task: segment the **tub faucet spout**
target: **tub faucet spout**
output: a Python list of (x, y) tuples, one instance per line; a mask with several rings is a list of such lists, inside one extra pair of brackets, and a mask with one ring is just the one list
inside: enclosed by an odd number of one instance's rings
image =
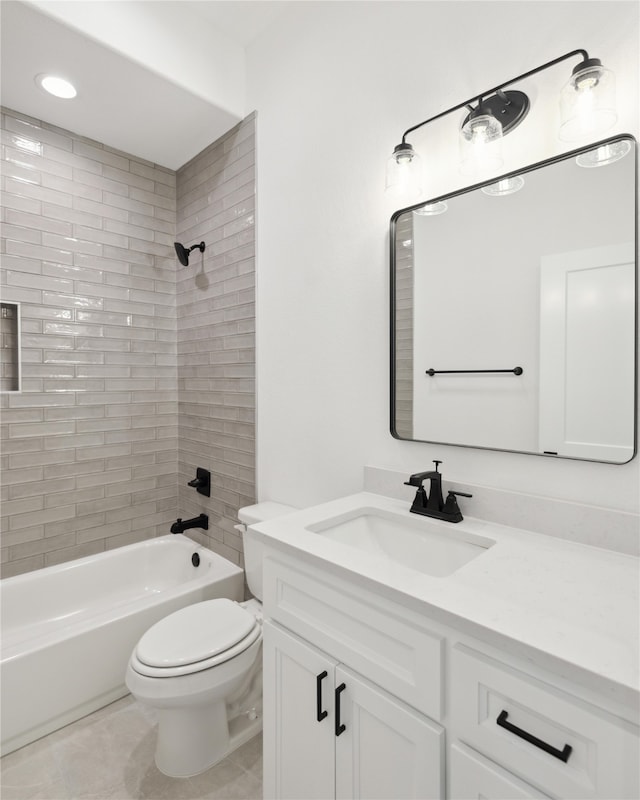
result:
[(186, 520), (179, 518), (171, 526), (170, 530), (172, 534), (177, 534), (182, 533), (186, 530), (193, 528), (201, 528), (208, 531), (208, 516), (205, 514), (200, 514), (199, 516)]

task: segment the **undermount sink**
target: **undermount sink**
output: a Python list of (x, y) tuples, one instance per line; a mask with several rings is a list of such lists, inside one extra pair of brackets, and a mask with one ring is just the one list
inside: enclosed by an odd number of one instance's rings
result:
[(306, 530), (350, 547), (435, 577), (444, 577), (450, 575), (469, 562), (481, 555), (494, 544), (493, 540), (467, 532), (450, 523), (437, 522), (426, 517), (407, 518), (386, 509), (363, 507), (307, 526)]

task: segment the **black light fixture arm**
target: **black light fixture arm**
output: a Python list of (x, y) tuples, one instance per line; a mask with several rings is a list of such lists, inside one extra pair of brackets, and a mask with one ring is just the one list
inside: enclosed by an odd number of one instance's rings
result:
[(444, 111), (407, 129), (402, 136), (402, 144), (406, 144), (406, 136), (427, 124), (462, 108), (467, 107), (470, 111), (474, 110), (472, 104), (479, 101), (488, 96), (498, 92), (503, 89), (517, 82), (525, 79), (546, 69), (574, 56), (580, 55), (585, 63), (590, 57), (585, 49), (577, 49), (568, 53), (520, 75), (503, 83), (492, 89), (487, 90), (476, 96)]

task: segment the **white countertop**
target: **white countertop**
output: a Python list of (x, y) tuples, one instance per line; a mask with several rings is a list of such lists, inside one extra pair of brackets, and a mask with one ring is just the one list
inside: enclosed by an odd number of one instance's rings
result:
[(376, 584), (397, 601), (426, 613), (437, 611), (440, 618), (465, 627), (469, 633), (486, 632), (540, 654), (593, 675), (599, 682), (607, 681), (609, 693), (625, 703), (640, 696), (640, 558), (467, 517), (459, 524), (428, 519), (428, 524), (442, 526), (443, 533), (455, 529), (455, 535), (472, 534), (496, 541), (494, 545), (447, 577), (433, 577), (306, 530), (308, 526), (361, 507), (387, 509), (402, 517), (423, 519), (409, 512), (408, 503), (371, 493), (363, 492), (251, 526), (251, 531), (257, 538), (282, 550), (294, 552), (330, 566), (360, 584)]

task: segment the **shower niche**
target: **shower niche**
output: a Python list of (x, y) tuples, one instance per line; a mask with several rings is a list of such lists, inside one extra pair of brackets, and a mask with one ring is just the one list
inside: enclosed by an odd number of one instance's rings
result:
[(21, 391), (21, 362), (20, 339), (20, 304), (1, 302), (0, 307), (0, 393), (13, 393)]

